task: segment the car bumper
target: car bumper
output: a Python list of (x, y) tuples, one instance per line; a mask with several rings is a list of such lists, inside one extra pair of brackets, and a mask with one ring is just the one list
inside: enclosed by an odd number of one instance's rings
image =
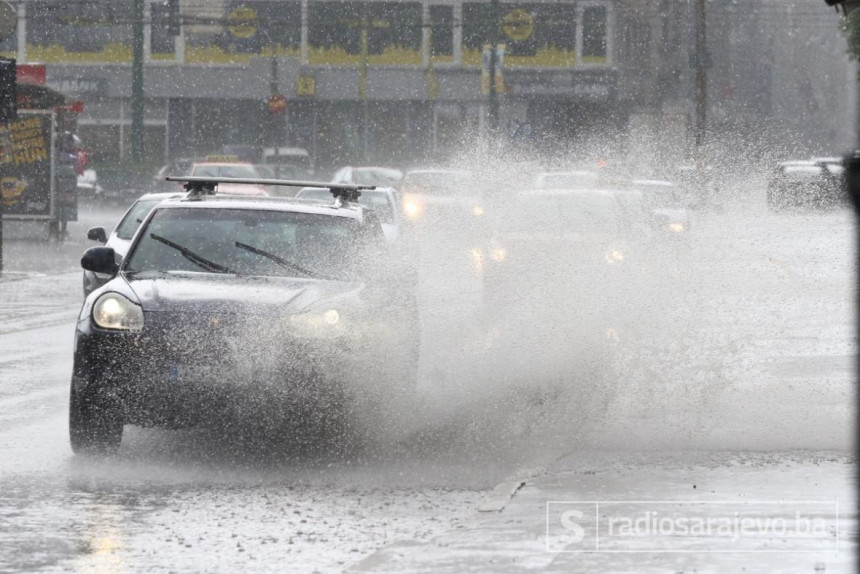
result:
[(346, 398), (350, 380), (358, 376), (371, 362), (362, 353), (352, 352), (333, 341), (302, 341), (272, 334), (263, 341), (237, 336), (233, 333), (200, 332), (199, 336), (186, 329), (165, 329), (148, 325), (142, 332), (113, 332), (96, 328), (87, 320), (78, 325), (75, 341), (73, 385), (83, 394), (96, 393), (108, 396), (119, 404), (126, 423), (147, 426), (181, 427), (194, 425), (235, 411), (254, 405), (266, 405), (281, 409), (327, 404)]

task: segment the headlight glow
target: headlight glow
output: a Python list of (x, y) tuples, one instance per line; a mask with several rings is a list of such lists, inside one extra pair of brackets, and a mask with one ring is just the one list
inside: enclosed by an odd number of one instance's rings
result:
[(500, 263), (504, 262), (506, 259), (508, 254), (506, 249), (502, 247), (497, 247), (490, 250), (490, 258), (494, 261)]
[(96, 325), (104, 329), (121, 330), (142, 330), (144, 323), (144, 318), (142, 308), (125, 297), (117, 293), (109, 292), (100, 296), (93, 306), (92, 317)]
[(346, 334), (346, 327), (342, 319), (340, 312), (334, 309), (330, 309), (322, 312), (316, 311), (290, 316), (288, 320), (290, 326), (293, 332), (297, 337), (307, 339), (331, 339), (338, 338)]
[(479, 217), (483, 215), (484, 214), (484, 210), (482, 206), (478, 205), (474, 206), (472, 211), (473, 215)]
[(408, 219), (415, 220), (423, 216), (424, 208), (423, 204), (414, 197), (410, 196), (406, 196), (403, 200), (402, 205), (403, 213)]
[(623, 262), (625, 258), (625, 254), (621, 250), (615, 249), (610, 249), (605, 255), (606, 262), (610, 265), (615, 265), (619, 264)]
[(686, 231), (686, 227), (683, 223), (677, 222), (671, 222), (673, 223), (668, 223), (664, 225), (664, 229), (676, 233), (682, 233)]

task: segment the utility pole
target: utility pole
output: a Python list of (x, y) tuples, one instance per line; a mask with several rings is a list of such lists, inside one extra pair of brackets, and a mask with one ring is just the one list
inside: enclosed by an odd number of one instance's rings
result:
[(365, 163), (369, 163), (369, 115), (368, 92), (368, 52), (369, 32), (370, 22), (368, 17), (367, 4), (365, 1), (363, 8), (361, 23), (360, 46), (361, 57), (359, 75), (359, 98), (362, 103), (363, 122), (362, 133), (362, 140), (363, 158)]
[(492, 135), (496, 134), (498, 130), (499, 120), (499, 105), (496, 81), (497, 57), (499, 38), (500, 16), (499, 0), (491, 0), (491, 20), (492, 24), (489, 69), (489, 108), (490, 130)]
[(710, 60), (707, 50), (706, 7), (706, 0), (695, 0), (695, 24), (696, 28), (695, 51), (695, 107), (696, 111), (695, 132), (695, 155), (697, 172), (702, 175), (704, 168), (704, 145), (706, 137), (707, 123), (707, 70)]
[(138, 165), (143, 159), (144, 153), (144, 56), (143, 52), (144, 42), (144, 8), (145, 0), (133, 0), (133, 29), (132, 33), (133, 49), (132, 76), (131, 104), (132, 110), (131, 135), (132, 161)]

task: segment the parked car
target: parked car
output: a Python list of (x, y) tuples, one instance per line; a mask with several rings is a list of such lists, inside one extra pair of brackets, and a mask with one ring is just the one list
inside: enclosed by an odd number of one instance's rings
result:
[(345, 195), (324, 205), (291, 198), (220, 196), (192, 190), (187, 198), (162, 200), (143, 221), (120, 263), (112, 247), (93, 247), (84, 254), (81, 266), (93, 273), (109, 275), (111, 279), (85, 299), (77, 324), (69, 408), (70, 441), (74, 453), (108, 452), (120, 447), (125, 424), (173, 428), (198, 425), (236, 412), (262, 422), (266, 411), (281, 420), (290, 419), (297, 408), (308, 414), (307, 421), (342, 416), (342, 405), (362, 404), (369, 411), (409, 396), (415, 384), (420, 340), (413, 276), (387, 256), (388, 246), (375, 213)]
[(807, 160), (805, 161), (789, 161), (778, 164), (771, 173), (768, 181), (766, 199), (768, 208), (772, 211), (779, 211), (789, 208), (807, 207), (816, 208), (829, 208), (845, 204), (847, 199), (843, 186), (842, 171), (823, 161)]
[[(147, 193), (135, 200), (108, 236), (104, 227), (95, 227), (88, 230), (87, 239), (101, 243), (106, 247), (113, 249), (117, 263), (121, 262), (127, 251), (132, 238), (142, 222), (153, 208), (165, 199), (183, 197), (184, 193), (174, 192)], [(85, 297), (111, 279), (110, 275), (83, 270), (83, 293)]]

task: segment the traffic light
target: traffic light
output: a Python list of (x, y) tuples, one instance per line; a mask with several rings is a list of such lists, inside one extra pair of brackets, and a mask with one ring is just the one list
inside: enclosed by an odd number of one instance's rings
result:
[(180, 2), (179, 0), (167, 0), (168, 11), (167, 26), (168, 34), (172, 36), (179, 36), (181, 33), (181, 25)]
[(17, 80), (16, 78), (17, 68), (15, 59), (10, 59), (0, 58), (0, 123), (7, 123), (17, 119)]

